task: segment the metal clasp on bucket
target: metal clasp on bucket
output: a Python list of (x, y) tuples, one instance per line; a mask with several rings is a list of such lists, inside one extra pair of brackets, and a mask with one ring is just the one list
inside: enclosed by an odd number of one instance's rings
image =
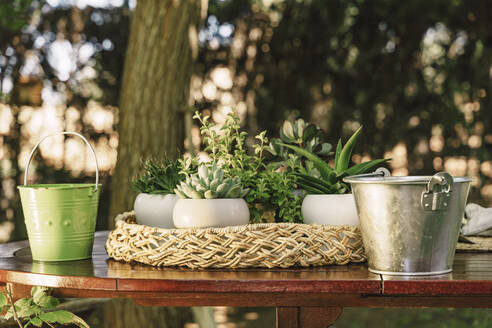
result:
[(439, 172), (431, 177), (430, 181), (427, 185), (426, 190), (422, 194), (421, 202), (422, 206), (425, 211), (437, 211), (446, 210), (449, 206), (451, 195), (451, 190), (453, 186), (453, 179), (451, 175), (445, 172)]

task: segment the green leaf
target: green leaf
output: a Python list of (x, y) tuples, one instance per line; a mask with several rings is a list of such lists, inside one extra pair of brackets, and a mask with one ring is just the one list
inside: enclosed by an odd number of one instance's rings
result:
[(44, 296), (49, 289), (47, 287), (37, 286), (33, 286), (31, 290), (31, 295), (34, 302), (34, 303), (38, 304), (41, 297)]
[(310, 140), (316, 136), (317, 129), (315, 125), (311, 124), (308, 124), (306, 128), (304, 130), (302, 137), (303, 143), (306, 143)]
[(336, 149), (335, 158), (335, 167), (334, 167), (336, 172), (339, 173), (339, 160), (342, 149), (342, 142), (341, 138), (340, 138), (337, 145)]
[(50, 313), (53, 315), (54, 320), (49, 322), (56, 322), (61, 324), (65, 324), (73, 322), (74, 316), (73, 314), (67, 311), (63, 310), (57, 310)]
[(25, 317), (33, 303), (32, 302), (30, 299), (22, 298), (15, 302), (14, 305), (18, 316), (22, 318), (23, 317)]
[(328, 179), (328, 183), (332, 184), (336, 184), (338, 180), (339, 180), (337, 175), (335, 171), (331, 172)]
[(362, 126), (358, 129), (357, 129), (344, 146), (340, 154), (340, 156), (338, 160), (335, 165), (336, 166), (338, 170), (337, 172), (342, 172), (346, 170), (347, 170), (350, 160), (352, 152), (359, 136), (362, 130)]
[(43, 308), (50, 309), (55, 308), (60, 302), (57, 298), (50, 296), (46, 295), (42, 295), (37, 304)]
[(37, 327), (41, 327), (43, 323), (43, 321), (37, 317), (35, 317), (31, 319), (28, 323), (29, 324), (31, 324)]
[(332, 185), (321, 179), (316, 178), (308, 175), (302, 174), (294, 174), (297, 178), (297, 183), (301, 188), (307, 185), (308, 186), (314, 187), (322, 191), (326, 194), (330, 194), (335, 192), (335, 191)]
[(303, 140), (303, 136), (305, 125), (306, 125), (303, 119), (299, 119), (294, 122), (295, 132), (296, 137), (301, 138), (299, 139)]
[(350, 168), (339, 174), (339, 177), (344, 176), (348, 176), (367, 173), (371, 171), (374, 168), (385, 162), (391, 160), (389, 159), (375, 159), (377, 160), (373, 160), (355, 165)]
[(54, 315), (54, 312), (47, 312), (39, 314), (39, 318), (43, 321), (46, 322), (53, 323), (57, 321), (57, 317), (55, 313)]
[(306, 150), (296, 146), (280, 143), (283, 146), (291, 149), (313, 162), (314, 166), (319, 170), (323, 178), (328, 179), (330, 174), (333, 170), (328, 164), (316, 155)]
[(295, 140), (294, 132), (292, 124), (290, 121), (284, 121), (281, 131), (282, 133), (286, 138), (288, 140), (292, 142), (296, 141)]
[(34, 304), (32, 304), (28, 311), (27, 311), (25, 315), (28, 317), (32, 317), (30, 316), (41, 314), (39, 313), (43, 312), (41, 308), (38, 306)]
[(8, 301), (6, 296), (4, 295), (6, 294), (0, 293), (0, 307), (2, 307), (8, 304)]
[(331, 144), (327, 143), (323, 143), (322, 145), (321, 143), (321, 149), (316, 153), (322, 156), (327, 156), (329, 155), (332, 148)]
[(72, 314), (73, 320), (74, 323), (78, 326), (82, 328), (90, 328), (90, 326), (81, 318), (74, 314)]
[(4, 316), (3, 316), (5, 320), (7, 320), (13, 317), (14, 311), (13, 313), (13, 308), (11, 305)]
[(58, 323), (62, 325), (72, 323), (80, 327), (85, 328), (90, 328), (89, 326), (83, 319), (72, 313), (64, 310), (58, 310), (56, 311), (40, 314), (39, 317), (42, 321), (52, 323)]
[(306, 186), (308, 185), (301, 187), (309, 194), (326, 194), (325, 192), (317, 188), (310, 186)]

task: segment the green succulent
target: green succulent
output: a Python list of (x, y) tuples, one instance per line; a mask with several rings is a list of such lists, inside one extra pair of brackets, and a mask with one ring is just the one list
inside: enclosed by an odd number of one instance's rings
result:
[(369, 172), (381, 164), (390, 159), (378, 159), (365, 162), (349, 167), (349, 164), (354, 147), (362, 130), (361, 126), (350, 138), (344, 146), (339, 138), (335, 154), (334, 168), (332, 167), (321, 158), (305, 149), (293, 145), (285, 144), (281, 144), (288, 148), (303, 156), (312, 162), (314, 166), (318, 169), (320, 176), (316, 177), (308, 174), (296, 173), (298, 186), (311, 194), (342, 194), (350, 191), (350, 186), (342, 180), (345, 176), (363, 174)]
[(250, 189), (242, 189), (241, 180), (238, 176), (232, 177), (225, 177), (223, 169), (214, 162), (212, 165), (201, 164), (198, 168), (198, 173), (186, 177), (185, 181), (183, 181), (173, 190), (180, 198), (203, 199), (232, 198), (242, 198), (246, 196)]
[(292, 152), (284, 145), (294, 145), (303, 149), (308, 152), (313, 153), (321, 157), (325, 157), (331, 154), (332, 144), (321, 142), (323, 133), (319, 127), (311, 123), (307, 123), (302, 119), (298, 119), (292, 123), (292, 122), (285, 120), (282, 127), (280, 130), (280, 138), (273, 138), (267, 150), (273, 155), (281, 158), (286, 161)]

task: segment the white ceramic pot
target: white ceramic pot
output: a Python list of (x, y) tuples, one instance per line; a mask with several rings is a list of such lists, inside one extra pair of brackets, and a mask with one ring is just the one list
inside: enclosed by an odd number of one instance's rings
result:
[(308, 195), (304, 198), (301, 209), (304, 220), (305, 223), (310, 224), (314, 223), (318, 224), (333, 225), (344, 225), (355, 226), (359, 224), (359, 221), (353, 194), (328, 194), (316, 195)]
[(175, 206), (173, 217), (174, 225), (178, 228), (191, 228), (220, 227), (244, 225), (249, 223), (249, 209), (244, 199), (240, 198), (232, 199), (179, 199)]
[(165, 194), (165, 195), (141, 193), (137, 195), (134, 205), (135, 215), (138, 223), (149, 226), (170, 229), (174, 229), (173, 218), (173, 213), (174, 207), (179, 198), (176, 194)]

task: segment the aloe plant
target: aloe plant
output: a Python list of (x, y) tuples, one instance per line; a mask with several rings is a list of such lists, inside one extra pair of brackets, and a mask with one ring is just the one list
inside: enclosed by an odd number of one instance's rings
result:
[(186, 177), (186, 180), (181, 182), (174, 190), (177, 195), (181, 198), (202, 199), (231, 198), (244, 198), (249, 191), (249, 189), (242, 188), (240, 177), (225, 177), (223, 169), (214, 162), (212, 165), (201, 164), (198, 168), (198, 173)]
[(316, 177), (306, 174), (296, 173), (298, 186), (310, 193), (315, 194), (342, 194), (350, 191), (349, 185), (343, 182), (342, 177), (359, 174), (363, 174), (368, 172), (390, 159), (377, 159), (362, 163), (349, 167), (351, 156), (355, 145), (362, 130), (361, 126), (349, 139), (343, 146), (341, 139), (339, 139), (335, 153), (334, 167), (332, 167), (326, 162), (315, 154), (297, 146), (288, 144), (281, 144), (286, 147), (305, 157), (312, 162), (315, 167), (319, 170), (320, 176)]

